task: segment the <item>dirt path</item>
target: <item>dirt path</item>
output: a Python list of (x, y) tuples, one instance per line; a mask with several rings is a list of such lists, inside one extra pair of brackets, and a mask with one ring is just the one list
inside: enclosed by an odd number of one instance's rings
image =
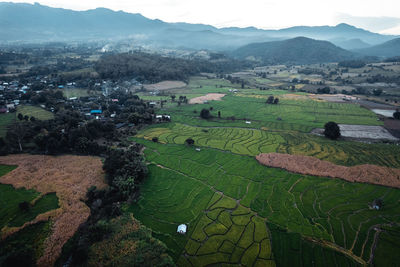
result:
[(262, 153), (255, 157), (262, 164), (267, 166), (285, 169), (291, 172), (309, 175), (339, 178), (351, 182), (355, 182), (368, 183), (392, 187), (400, 188), (400, 169), (391, 168), (368, 164), (349, 167), (337, 165), (327, 161), (323, 161), (313, 157), (307, 156), (273, 153)]

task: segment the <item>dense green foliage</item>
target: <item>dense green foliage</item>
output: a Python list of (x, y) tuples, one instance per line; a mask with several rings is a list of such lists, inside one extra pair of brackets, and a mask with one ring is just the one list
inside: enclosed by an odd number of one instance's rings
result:
[(98, 235), (102, 233), (107, 233), (104, 239), (94, 243), (90, 246), (88, 256), (88, 266), (175, 266), (171, 258), (166, 252), (166, 246), (158, 240), (152, 237), (152, 232), (132, 217), (128, 216), (122, 216), (108, 221), (99, 221), (93, 228), (99, 232), (93, 232), (93, 235)]
[(11, 266), (22, 267), (36, 266), (36, 259), (42, 256), (44, 248), (44, 242), (50, 233), (51, 231), (51, 221), (41, 222), (28, 226), (14, 234), (1, 241), (0, 242), (0, 266)]
[(255, 43), (246, 45), (232, 52), (234, 56), (243, 59), (252, 57), (258, 59), (263, 63), (272, 64), (290, 63), (295, 64), (308, 64), (328, 62), (337, 62), (337, 61), (350, 59), (355, 56), (353, 53), (338, 47), (327, 41), (323, 41), (315, 40), (303, 37), (297, 37), (297, 38), (281, 41), (277, 41), (262, 43)]
[(334, 122), (327, 122), (324, 126), (324, 134), (326, 137), (331, 139), (334, 140), (338, 139), (341, 135), (340, 130), (340, 128), (338, 124)]
[(367, 64), (364, 61), (360, 60), (345, 60), (347, 61), (342, 61), (338, 63), (339, 68), (340, 67), (351, 68), (361, 68), (365, 66)]
[(102, 78), (117, 79), (133, 77), (140, 81), (155, 82), (166, 80), (179, 80), (184, 81), (189, 79), (189, 76), (197, 74), (201, 72), (209, 72), (222, 73), (228, 71), (232, 71), (248, 65), (247, 63), (229, 59), (213, 61), (199, 60), (191, 60), (161, 56), (156, 54), (134, 53), (126, 53), (122, 54), (111, 54), (103, 56), (96, 64), (95, 68)]

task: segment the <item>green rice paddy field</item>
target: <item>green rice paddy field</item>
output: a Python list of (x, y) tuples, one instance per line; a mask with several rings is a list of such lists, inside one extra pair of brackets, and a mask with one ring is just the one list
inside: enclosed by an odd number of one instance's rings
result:
[[(278, 130), (308, 132), (315, 128), (323, 128), (324, 124), (329, 121), (345, 124), (383, 125), (383, 122), (377, 120), (377, 116), (371, 111), (353, 104), (343, 103), (335, 103), (316, 101), (309, 99), (281, 99), (278, 105), (270, 104), (266, 104), (267, 94), (264, 98), (252, 97), (251, 94), (239, 96), (230, 93), (224, 97), (222, 101), (212, 101), (207, 104), (185, 105), (170, 107), (162, 111), (166, 112), (172, 116), (172, 121), (182, 123), (199, 126), (227, 126), (253, 128), (259, 128), (264, 127), (268, 129)], [(202, 108), (212, 108), (211, 114), (215, 118), (208, 120), (200, 119), (199, 114)], [(221, 118), (218, 118), (218, 111), (221, 111)], [(248, 120), (252, 124), (245, 124)], [(250, 94), (253, 90), (248, 90)]]
[[(341, 165), (352, 166), (362, 164), (373, 164), (400, 169), (400, 147), (392, 144), (370, 144), (346, 141), (335, 141), (309, 134), (313, 128), (322, 128), (327, 121), (348, 124), (382, 125), (375, 114), (354, 104), (316, 101), (299, 92), (286, 98), (287, 90), (273, 90), (239, 89), (238, 93), (228, 92), (232, 88), (224, 81), (215, 85), (217, 79), (196, 78), (190, 81), (188, 88), (181, 90), (182, 95), (214, 93), (220, 92), (228, 94), (220, 101), (211, 101), (207, 104), (179, 105), (170, 102), (156, 113), (170, 114), (173, 122), (153, 125), (141, 131), (130, 140), (145, 145), (144, 155), (149, 165), (149, 176), (141, 188), (141, 196), (137, 203), (123, 207), (126, 213), (130, 212), (147, 226), (153, 229), (156, 237), (166, 243), (178, 266), (230, 266), (234, 265), (253, 266), (397, 266), (400, 259), (400, 190), (381, 186), (348, 182), (338, 179), (302, 175), (260, 165), (253, 156), (263, 153), (274, 152), (312, 156)], [(381, 210), (371, 210), (368, 205), (379, 197), (385, 204)], [(200, 119), (199, 114), (202, 108), (208, 108), (214, 117), (208, 120)], [(188, 232), (185, 236), (176, 233), (177, 226), (182, 223), (188, 224)], [(281, 98), (278, 105), (264, 104), (269, 95)], [(186, 138), (193, 138), (195, 147), (184, 145)], [(153, 137), (158, 137), (158, 143), (151, 142)], [(221, 119), (216, 115), (221, 111)]]
[[(400, 219), (400, 208), (398, 204), (400, 197), (400, 191), (392, 188), (364, 184), (350, 183), (340, 180), (294, 174), (282, 170), (260, 166), (254, 158), (211, 149), (203, 149), (199, 152), (192, 147), (162, 144), (136, 139), (146, 145), (145, 155), (150, 164), (150, 176), (141, 189), (141, 198), (137, 204), (125, 207), (125, 212), (133, 212), (134, 216), (155, 231), (157, 237), (167, 244), (178, 264), (182, 266), (201, 266), (211, 264), (236, 264), (241, 263), (247, 266), (311, 266), (315, 263), (323, 263), (328, 266), (356, 266), (375, 261), (393, 261), (397, 259), (400, 247), (394, 248), (397, 252), (388, 258), (372, 258), (371, 251), (377, 230), (388, 226), (393, 232)], [(382, 198), (386, 205), (379, 211), (369, 209), (367, 204), (377, 198)], [(181, 223), (189, 224), (189, 233), (183, 236), (176, 233), (176, 227)], [(400, 240), (392, 237), (390, 241), (398, 244)], [(386, 244), (378, 242), (378, 247)], [(315, 241), (324, 242), (323, 246)]]

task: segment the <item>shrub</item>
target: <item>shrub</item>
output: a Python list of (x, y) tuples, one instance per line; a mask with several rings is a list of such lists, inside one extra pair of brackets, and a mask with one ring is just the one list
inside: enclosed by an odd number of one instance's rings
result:
[(333, 122), (329, 122), (325, 124), (324, 129), (324, 135), (328, 138), (335, 140), (341, 136), (340, 129), (337, 123)]
[(393, 117), (398, 120), (400, 120), (400, 111), (397, 111), (393, 113)]
[(189, 138), (185, 140), (185, 143), (188, 145), (193, 145), (194, 144), (194, 140), (191, 138)]
[(19, 208), (19, 209), (25, 212), (29, 211), (30, 207), (30, 203), (29, 203), (25, 201), (22, 202), (18, 204)]
[(207, 109), (202, 109), (200, 113), (200, 117), (204, 119), (209, 119), (211, 116), (210, 111)]

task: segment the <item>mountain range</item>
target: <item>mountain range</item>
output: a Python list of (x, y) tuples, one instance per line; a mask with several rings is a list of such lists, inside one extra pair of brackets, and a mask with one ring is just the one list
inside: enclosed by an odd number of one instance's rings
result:
[(254, 60), (268, 64), (279, 64), (283, 63), (296, 64), (310, 64), (324, 62), (336, 62), (355, 58), (357, 55), (351, 52), (336, 46), (328, 41), (324, 41), (316, 40), (304, 37), (298, 37), (286, 40), (261, 43), (255, 43), (244, 46), (232, 52), (231, 55), (240, 59)]
[[(140, 14), (134, 14), (102, 8), (84, 11), (76, 11), (58, 8), (53, 8), (37, 4), (29, 4), (0, 2), (0, 43), (31, 43), (55, 41), (72, 42), (96, 41), (100, 40), (107, 41), (130, 40), (133, 44), (169, 48), (204, 49), (219, 51), (232, 51), (252, 43), (262, 43), (292, 39), (300, 36), (320, 40), (328, 41), (339, 47), (361, 55), (391, 56), (400, 54), (398, 48), (399, 44), (395, 40), (398, 36), (378, 34), (346, 24), (341, 24), (334, 26), (317, 26), (313, 27), (299, 26), (278, 30), (265, 30), (252, 27), (242, 28), (233, 27), (223, 28), (217, 28), (210, 25), (182, 23), (169, 23), (159, 20), (148, 19)], [(341, 55), (350, 54), (341, 50), (336, 50)], [(272, 43), (269, 47), (275, 46)]]

